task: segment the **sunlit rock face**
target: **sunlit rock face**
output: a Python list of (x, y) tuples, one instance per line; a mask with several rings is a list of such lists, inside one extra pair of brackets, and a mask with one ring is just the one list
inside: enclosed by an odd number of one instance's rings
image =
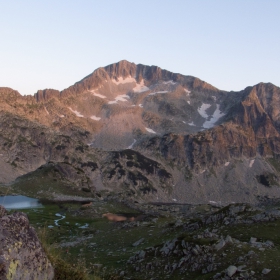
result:
[(54, 270), (44, 251), (33, 227), (30, 226), (27, 216), (25, 214), (18, 212), (8, 215), (5, 209), (0, 205), (0, 253), (0, 279), (10, 279), (14, 280), (21, 279), (25, 280), (32, 279), (38, 279), (42, 280), (54, 278)]
[(60, 92), (53, 89), (40, 90), (33, 96), (23, 96), (9, 88), (1, 88), (0, 92), (1, 108), (17, 115), (39, 123), (55, 130), (73, 134), (74, 128), (82, 128), (90, 133), (89, 142), (92, 146), (108, 150), (128, 148), (135, 140), (139, 142), (142, 138), (149, 137), (153, 134), (162, 135), (166, 133), (190, 133), (213, 127), (225, 114), (227, 110), (223, 104), (226, 98), (225, 94), (212, 86), (194, 77), (173, 73), (155, 66), (136, 65), (127, 61), (121, 61), (103, 68), (99, 68), (85, 78), (66, 89)]
[[(273, 182), (278, 182), (278, 172), (268, 159), (277, 159), (280, 152), (280, 89), (274, 85), (261, 83), (238, 92), (225, 92), (194, 77), (173, 73), (155, 66), (137, 65), (124, 60), (105, 67), (99, 68), (83, 79), (61, 92), (51, 89), (40, 90), (33, 96), (22, 96), (17, 92), (9, 88), (0, 88), (0, 182), (7, 183), (40, 167), (57, 169), (56, 180), (67, 180), (77, 189), (88, 188), (93, 192), (106, 189), (121, 192), (125, 189), (131, 195), (154, 201), (175, 199), (187, 202), (203, 202), (226, 198), (227, 201), (254, 200), (256, 195), (280, 195), (274, 183), (271, 188), (264, 188), (259, 179), (272, 174), (276, 178)], [(117, 159), (114, 152), (121, 152), (127, 149), (137, 151), (149, 161), (154, 161), (170, 176), (164, 181), (156, 168), (153, 173), (147, 174), (146, 169), (141, 169), (138, 154), (131, 155), (123, 152)]]

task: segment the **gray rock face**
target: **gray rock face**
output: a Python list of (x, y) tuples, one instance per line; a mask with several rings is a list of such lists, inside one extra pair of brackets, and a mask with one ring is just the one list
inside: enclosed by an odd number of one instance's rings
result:
[(4, 208), (0, 205), (0, 279), (4, 280), (8, 279), (15, 280), (19, 279), (24, 280), (34, 279), (41, 280), (50, 280), (54, 278), (54, 270), (43, 249), (39, 241), (34, 228), (30, 226), (27, 216), (25, 214), (18, 212), (8, 215)]

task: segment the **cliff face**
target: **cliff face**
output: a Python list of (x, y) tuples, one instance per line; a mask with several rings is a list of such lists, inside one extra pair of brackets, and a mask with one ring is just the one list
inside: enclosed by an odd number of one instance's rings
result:
[(60, 96), (60, 92), (58, 90), (50, 89), (45, 89), (43, 90), (38, 90), (35, 94), (34, 96), (37, 102), (43, 102), (48, 100), (52, 98), (59, 98)]
[[(190, 169), (217, 166), (229, 161), (232, 158), (240, 158), (245, 157), (249, 158), (256, 157), (258, 154), (264, 157), (277, 157), (280, 153), (279, 116), (280, 109), (279, 105), (280, 89), (270, 84), (267, 85), (261, 84), (246, 90), (246, 95), (242, 101), (236, 104), (230, 109), (227, 117), (227, 121), (208, 130), (201, 131), (195, 134), (184, 135), (171, 134), (167, 134), (162, 137), (156, 137), (148, 139), (138, 147), (144, 150), (148, 148), (152, 152), (156, 150), (167, 160), (175, 160), (180, 163), (189, 165)], [(268, 96), (264, 93), (268, 91)]]
[[(277, 185), (279, 176), (277, 167), (280, 150), (280, 89), (272, 84), (260, 84), (245, 89), (239, 92), (228, 92), (222, 91), (194, 77), (173, 73), (155, 66), (148, 66), (122, 61), (96, 70), (72, 86), (60, 92), (50, 89), (39, 91), (33, 96), (23, 96), (9, 88), (0, 88), (0, 112), (1, 116), (0, 129), (0, 182), (10, 182), (19, 176), (35, 170), (41, 166), (48, 168), (53, 164), (58, 171), (60, 180), (66, 180), (77, 189), (88, 188), (93, 191), (113, 190), (146, 200), (165, 200), (176, 199), (181, 201), (196, 202), (214, 200), (223, 193), (239, 189), (238, 194), (225, 196), (229, 200), (246, 200), (246, 196), (239, 194), (249, 192), (248, 199), (256, 199), (255, 195), (280, 195)], [(269, 189), (261, 183), (260, 176), (270, 178)], [(149, 171), (148, 165), (154, 166), (153, 172)], [(256, 185), (259, 191), (253, 191)], [(228, 190), (222, 188), (226, 185)]]

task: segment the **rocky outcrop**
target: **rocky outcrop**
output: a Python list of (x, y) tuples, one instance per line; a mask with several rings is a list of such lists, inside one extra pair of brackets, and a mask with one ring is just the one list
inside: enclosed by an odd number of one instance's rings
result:
[(136, 196), (149, 195), (153, 194), (158, 196), (161, 193), (167, 193), (170, 188), (173, 184), (173, 179), (171, 174), (160, 164), (152, 159), (148, 158), (137, 152), (132, 150), (126, 150), (119, 152), (113, 152), (109, 154), (102, 166), (102, 177), (104, 184), (112, 185), (113, 181), (115, 185), (115, 189), (121, 188), (121, 186), (125, 186), (128, 192), (133, 194)]
[(27, 216), (25, 214), (18, 212), (8, 215), (4, 208), (0, 205), (0, 279), (5, 280), (5, 279), (16, 280), (20, 279), (25, 280), (35, 279), (42, 280), (50, 280), (54, 278), (54, 270), (44, 251), (33, 227), (30, 226)]
[(223, 123), (208, 130), (204, 130), (195, 134), (190, 134), (186, 135), (170, 133), (163, 136), (151, 138), (139, 144), (139, 148), (143, 151), (146, 150), (159, 151), (164, 158), (170, 161), (175, 161), (179, 164), (186, 165), (191, 169), (197, 170), (201, 170), (206, 167), (211, 168), (225, 163), (229, 161), (233, 158), (240, 158), (245, 157), (250, 158), (255, 157), (259, 154), (264, 157), (279, 156), (280, 153), (279, 104), (280, 89), (270, 84), (260, 84), (256, 86), (248, 88), (240, 94), (241, 98), (240, 102), (236, 102), (230, 109)]
[(42, 90), (38, 90), (36, 94), (35, 92), (34, 98), (35, 97), (37, 102), (43, 102), (49, 100), (49, 99), (54, 97), (59, 98), (60, 96), (60, 92), (58, 90), (50, 89), (46, 89)]

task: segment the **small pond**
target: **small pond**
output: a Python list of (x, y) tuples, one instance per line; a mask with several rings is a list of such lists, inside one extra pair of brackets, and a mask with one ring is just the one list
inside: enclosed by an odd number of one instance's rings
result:
[(15, 195), (17, 196), (0, 196), (0, 205), (4, 206), (5, 208), (9, 210), (12, 209), (21, 209), (36, 208), (43, 207), (43, 205), (36, 199), (20, 195)]
[(57, 204), (51, 204), (43, 206), (38, 199), (28, 197), (20, 195), (14, 195), (16, 196), (9, 195), (11, 196), (0, 196), (0, 205), (4, 206), (8, 210), (18, 209), (26, 213), (30, 219), (31, 223), (42, 226), (49, 224), (47, 228), (61, 227), (59, 226), (74, 227), (80, 229), (86, 229), (89, 227), (89, 223), (85, 222), (78, 222), (81, 218), (71, 218), (71, 215), (68, 219), (65, 213), (61, 212), (61, 210)]

